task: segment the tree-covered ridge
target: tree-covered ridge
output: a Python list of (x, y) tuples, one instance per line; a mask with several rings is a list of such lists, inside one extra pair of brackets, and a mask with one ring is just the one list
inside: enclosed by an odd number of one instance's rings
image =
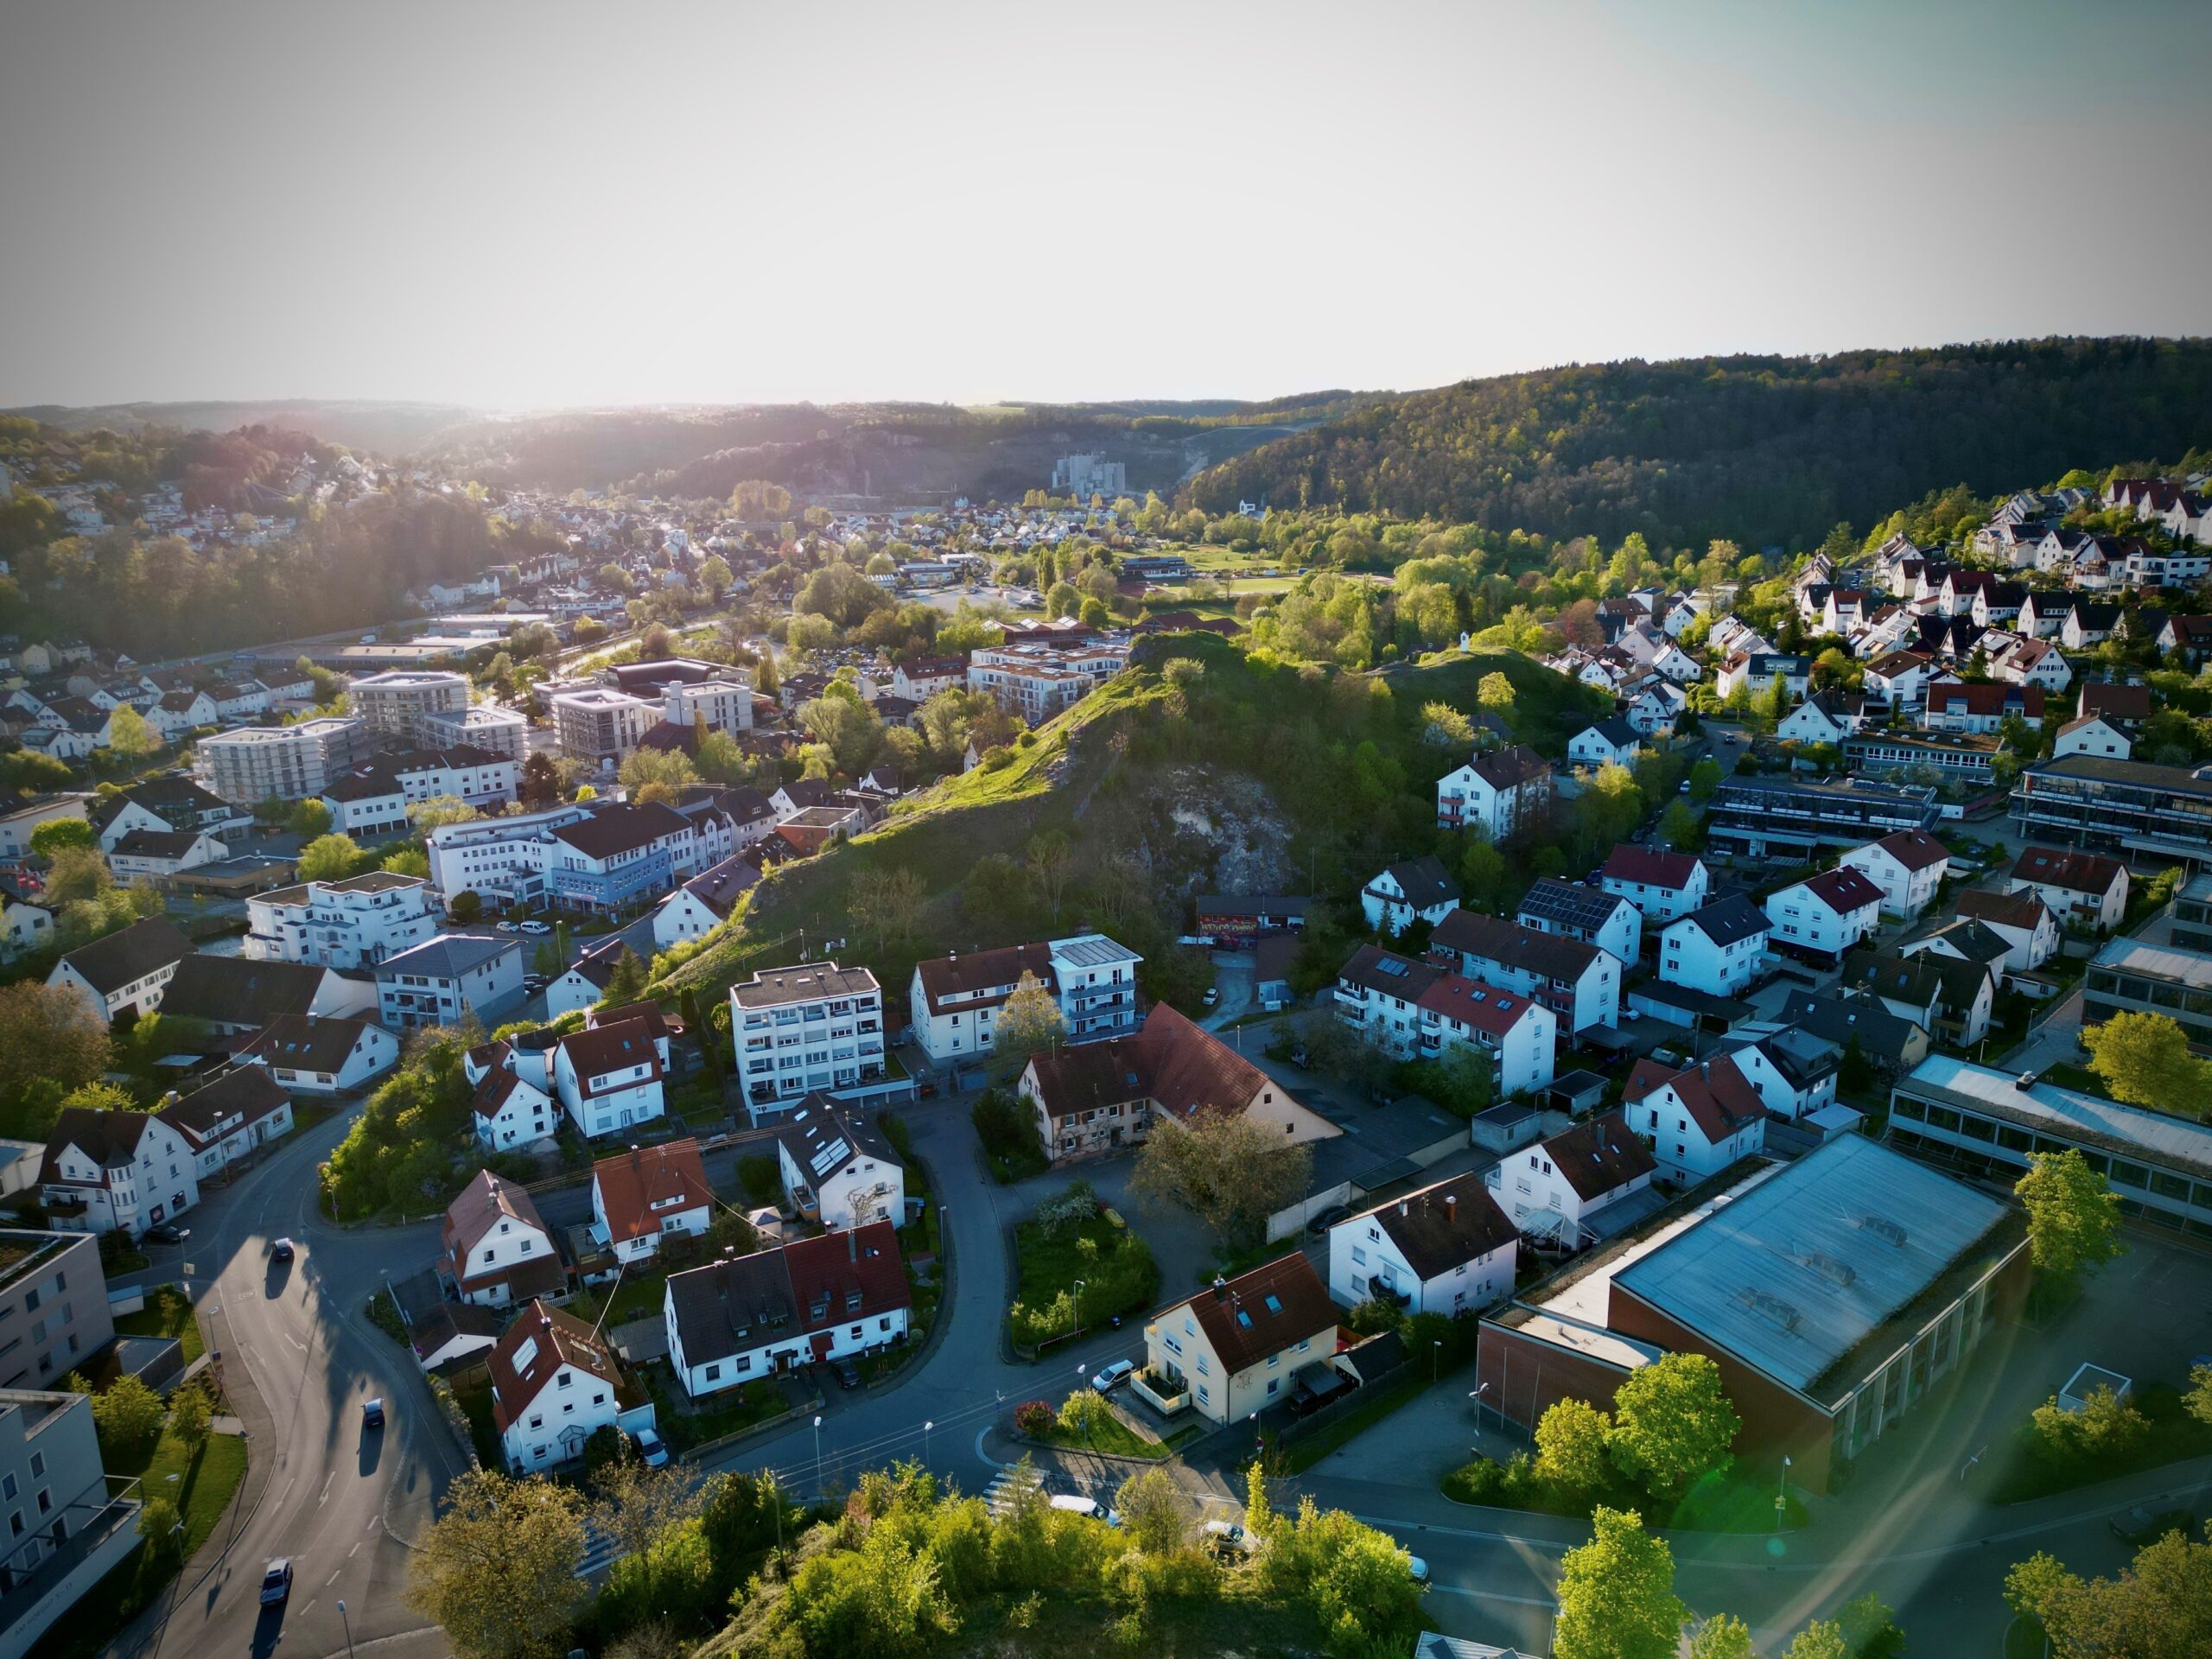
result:
[(1331, 506), (1611, 541), (1638, 531), (1655, 543), (1689, 546), (1726, 537), (1747, 546), (1807, 546), (1840, 521), (1866, 524), (1903, 501), (1961, 482), (1988, 493), (2072, 468), (2179, 455), (2212, 435), (2212, 341), (2117, 338), (2050, 340), (1804, 358), (1744, 356), (1576, 365), (1461, 384), (1363, 409), (1223, 463), (1194, 479), (1188, 493), (1197, 506), (1218, 513), (1248, 499), (1280, 508)]

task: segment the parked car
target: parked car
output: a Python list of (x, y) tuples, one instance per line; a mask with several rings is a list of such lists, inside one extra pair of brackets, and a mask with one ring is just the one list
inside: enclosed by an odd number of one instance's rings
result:
[(1132, 1376), (1136, 1367), (1133, 1361), (1124, 1359), (1112, 1363), (1100, 1370), (1090, 1380), (1091, 1389), (1103, 1395), (1109, 1393)]
[(293, 1241), (287, 1236), (279, 1236), (270, 1247), (271, 1260), (275, 1262), (289, 1262), (294, 1259), (296, 1248)]
[(632, 1435), (633, 1443), (641, 1459), (649, 1468), (657, 1468), (665, 1465), (670, 1460), (671, 1454), (667, 1446), (652, 1427), (637, 1429)]
[(1241, 1524), (1218, 1520), (1205, 1522), (1201, 1530), (1202, 1540), (1207, 1547), (1219, 1552), (1235, 1551), (1248, 1554), (1256, 1554), (1260, 1547), (1259, 1540), (1248, 1533)]
[(553, 931), (551, 925), (544, 922), (534, 919), (524, 921), (518, 925), (520, 932), (529, 935), (540, 936), (550, 934)]
[(2121, 1541), (2139, 1548), (2154, 1542), (2169, 1532), (2177, 1530), (2189, 1538), (2195, 1531), (2194, 1514), (2186, 1508), (2161, 1509), (2145, 1503), (2109, 1517), (2109, 1528)]
[(1431, 1575), (1428, 1565), (1424, 1559), (1417, 1555), (1410, 1556), (1409, 1572), (1412, 1581), (1425, 1591), (1431, 1584)]
[(515, 934), (520, 932), (520, 925), (512, 921), (501, 920), (495, 925), (496, 931), (506, 934)]
[(180, 1244), (190, 1236), (190, 1230), (169, 1222), (148, 1229), (145, 1236), (151, 1241), (166, 1244)]
[(1052, 1495), (1049, 1499), (1049, 1505), (1053, 1509), (1102, 1520), (1110, 1528), (1119, 1529), (1121, 1518), (1116, 1512), (1088, 1497), (1071, 1495)]
[(290, 1561), (283, 1557), (270, 1560), (265, 1567), (258, 1598), (260, 1605), (265, 1606), (281, 1604), (287, 1600), (293, 1579), (293, 1569)]
[(1339, 1205), (1328, 1207), (1308, 1220), (1306, 1230), (1311, 1236), (1319, 1236), (1327, 1233), (1332, 1227), (1348, 1218), (1352, 1212), (1349, 1205)]
[(839, 1387), (843, 1389), (855, 1389), (861, 1385), (861, 1374), (856, 1367), (849, 1361), (837, 1363), (835, 1368), (835, 1373)]
[(362, 1408), (362, 1426), (365, 1430), (380, 1429), (385, 1426), (385, 1415), (384, 1402), (379, 1396), (364, 1401)]

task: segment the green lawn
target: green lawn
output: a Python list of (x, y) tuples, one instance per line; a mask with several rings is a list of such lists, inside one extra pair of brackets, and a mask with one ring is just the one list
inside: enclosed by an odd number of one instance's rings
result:
[(1165, 1460), (1202, 1432), (1198, 1424), (1186, 1425), (1173, 1433), (1165, 1441), (1154, 1440), (1116, 1417), (1108, 1417), (1086, 1433), (1054, 1427), (1036, 1438), (1048, 1444), (1106, 1455), (1147, 1460)]
[(1149, 1306), (1158, 1295), (1159, 1274), (1147, 1245), (1126, 1227), (1101, 1214), (1081, 1223), (1050, 1230), (1036, 1221), (1020, 1223), (1015, 1235), (1019, 1276), (1015, 1299), (1031, 1310), (1048, 1306), (1061, 1293), (1072, 1291), (1078, 1278), (1084, 1281), (1077, 1318), (1092, 1325), (1122, 1313)]
[(150, 1452), (137, 1458), (118, 1457), (109, 1462), (110, 1475), (140, 1478), (139, 1500), (165, 1496), (178, 1505), (185, 1528), (180, 1550), (154, 1555), (141, 1543), (31, 1650), (37, 1659), (76, 1659), (99, 1652), (175, 1578), (182, 1563), (216, 1532), (245, 1473), (247, 1459), (245, 1442), (234, 1436), (209, 1434), (195, 1452), (166, 1432)]
[(204, 1340), (191, 1304), (181, 1291), (172, 1286), (162, 1286), (149, 1292), (145, 1306), (138, 1312), (116, 1317), (113, 1323), (118, 1334), (148, 1337), (170, 1337), (179, 1339), (183, 1360), (188, 1366), (205, 1351)]
[(775, 1385), (763, 1381), (709, 1397), (696, 1411), (675, 1397), (657, 1368), (645, 1372), (645, 1379), (656, 1403), (656, 1422), (659, 1434), (677, 1452), (740, 1432), (779, 1414), (785, 1403)]
[[(615, 1289), (607, 1323), (618, 1325), (659, 1313), (664, 1306), (665, 1272), (625, 1269)], [(599, 1324), (601, 1309), (608, 1306), (605, 1287), (591, 1287), (576, 1294), (568, 1310), (588, 1323)]]

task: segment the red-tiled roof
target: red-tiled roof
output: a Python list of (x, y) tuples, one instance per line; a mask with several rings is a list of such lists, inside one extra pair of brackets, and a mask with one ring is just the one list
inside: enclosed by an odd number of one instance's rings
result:
[(1233, 1376), (1306, 1340), (1321, 1340), (1314, 1357), (1324, 1358), (1333, 1351), (1337, 1317), (1325, 1286), (1306, 1255), (1294, 1252), (1204, 1291), (1164, 1312), (1188, 1306), (1228, 1375)]
[(874, 1222), (855, 1230), (845, 1230), (791, 1243), (783, 1249), (801, 1329), (811, 1332), (879, 1315), (909, 1306), (910, 1294), (896, 1232), (889, 1222)]
[[(504, 1433), (526, 1410), (563, 1364), (573, 1365), (620, 1392), (624, 1380), (620, 1363), (607, 1344), (577, 1317), (533, 1299), (486, 1357), (494, 1392), (493, 1414), (496, 1426)], [(527, 1346), (530, 1351), (526, 1362), (517, 1363)]]
[(697, 1141), (689, 1138), (650, 1147), (632, 1149), (594, 1163), (594, 1181), (613, 1244), (660, 1233), (664, 1217), (711, 1205), (713, 1198)]
[(1521, 1022), (1537, 1004), (1529, 995), (1454, 974), (1446, 974), (1418, 996), (1417, 1004), (1424, 1011), (1458, 1021), (1471, 1028), (1502, 1037)]
[(1714, 1145), (1767, 1115), (1763, 1100), (1733, 1061), (1726, 1056), (1677, 1071), (1649, 1059), (1640, 1061), (1632, 1073), (1623, 1098), (1632, 1104), (1661, 1089), (1670, 1089), (1707, 1142)]
[(1801, 885), (1818, 897), (1840, 916), (1872, 905), (1878, 906), (1883, 895), (1880, 889), (1864, 874), (1851, 867), (1840, 867), (1808, 877)]
[(561, 1045), (577, 1076), (579, 1092), (588, 1098), (599, 1091), (591, 1087), (594, 1077), (644, 1065), (650, 1068), (645, 1078), (632, 1079), (613, 1085), (614, 1089), (632, 1088), (661, 1077), (664, 1071), (652, 1031), (645, 1020), (633, 1018), (573, 1033), (563, 1039)]
[(1679, 891), (1688, 886), (1700, 861), (1692, 855), (1661, 851), (1626, 843), (1617, 845), (1604, 866), (1603, 874), (1605, 878)]
[(2088, 853), (2031, 846), (2022, 849), (2012, 874), (2014, 879), (2103, 896), (2124, 870), (2117, 860)]

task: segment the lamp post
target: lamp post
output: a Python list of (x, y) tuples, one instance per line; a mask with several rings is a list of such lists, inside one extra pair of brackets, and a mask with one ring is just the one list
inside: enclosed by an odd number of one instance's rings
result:
[(1081, 1294), (1085, 1282), (1078, 1277), (1073, 1281), (1072, 1300), (1071, 1304), (1075, 1331), (1080, 1332), (1084, 1327), (1081, 1312)]
[(1485, 1382), (1479, 1384), (1476, 1389), (1470, 1392), (1468, 1397), (1474, 1402), (1478, 1415), (1478, 1427), (1479, 1432), (1483, 1426), (1482, 1414), (1484, 1408), (1482, 1402), (1482, 1396), (1486, 1393), (1490, 1384)]
[(350, 1618), (347, 1612), (346, 1602), (340, 1598), (336, 1603), (344, 1624), (348, 1656), (348, 1659), (353, 1659), (353, 1646), (350, 1630)]
[(1786, 1509), (1786, 1490), (1788, 1471), (1792, 1465), (1792, 1459), (1786, 1454), (1783, 1459), (1782, 1472), (1778, 1483), (1777, 1497), (1776, 1502), (1776, 1529), (1778, 1534), (1783, 1529)]
[(822, 1418), (818, 1414), (812, 1417), (815, 1447), (817, 1457), (817, 1497), (821, 1497), (823, 1486), (823, 1468), (819, 1432), (822, 1423)]
[(925, 1465), (928, 1464), (930, 1458), (930, 1436), (934, 1422), (926, 1419), (924, 1425), (925, 1440)]
[(1432, 1344), (1432, 1385), (1435, 1382), (1440, 1372), (1440, 1351), (1443, 1344), (1440, 1339), (1435, 1339)]

